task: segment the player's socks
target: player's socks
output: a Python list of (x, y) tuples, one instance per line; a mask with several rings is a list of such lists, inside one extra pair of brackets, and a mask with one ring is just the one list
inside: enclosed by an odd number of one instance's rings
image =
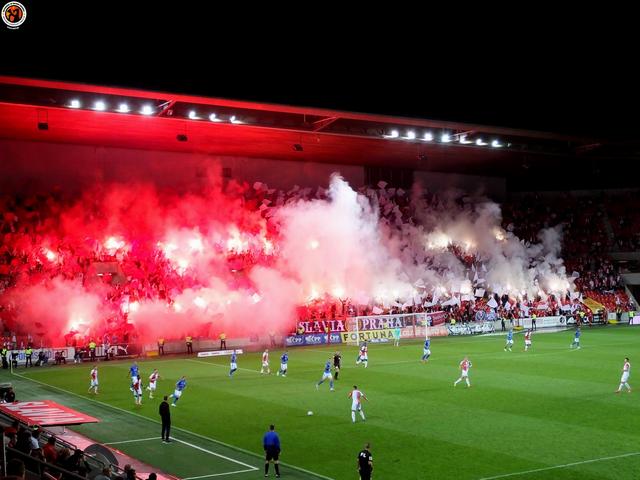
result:
[(265, 462), (265, 477), (269, 476), (268, 475), (269, 469), (269, 462)]
[(330, 390), (334, 390), (334, 384), (333, 380), (330, 380)]
[(364, 364), (365, 368), (369, 367), (368, 366), (368, 361), (365, 361)]
[(360, 415), (364, 422), (366, 420), (365, 416), (362, 410), (360, 410)]
[(466, 383), (469, 388), (471, 385), (468, 379), (469, 378), (465, 378)]
[(335, 377), (336, 381), (338, 379), (339, 371), (336, 371), (335, 373)]
[(352, 418), (352, 422), (355, 423), (356, 420), (355, 413), (353, 410), (351, 413)]
[(274, 462), (274, 465), (276, 473), (276, 477), (280, 477), (279, 466), (279, 464)]

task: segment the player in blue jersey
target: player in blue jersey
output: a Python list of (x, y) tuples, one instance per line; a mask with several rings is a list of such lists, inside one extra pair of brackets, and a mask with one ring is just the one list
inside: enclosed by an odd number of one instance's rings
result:
[(129, 375), (131, 378), (131, 384), (135, 383), (139, 375), (139, 368), (137, 362), (134, 362), (131, 366), (130, 368)]
[(175, 407), (177, 402), (180, 398), (184, 389), (186, 388), (186, 377), (182, 376), (176, 384), (176, 386), (174, 392), (169, 398), (173, 398), (173, 401), (171, 405)]
[(513, 340), (513, 330), (511, 329), (510, 328), (507, 334), (506, 344), (504, 348), (504, 351), (508, 351), (507, 350), (511, 352), (514, 341)]
[(279, 371), (277, 372), (277, 376), (286, 376), (287, 371), (288, 367), (288, 352), (286, 351), (282, 354), (281, 359), (281, 365)]
[(423, 349), (423, 354), (421, 360), (424, 364), (427, 362), (431, 354), (430, 349), (430, 340), (428, 337), (425, 341)]
[(233, 350), (232, 355), (231, 353), (230, 366), (229, 377), (232, 377), (233, 373), (238, 370), (237, 363), (237, 355), (236, 350)]
[(571, 343), (570, 348), (574, 348), (575, 347), (578, 349), (580, 349), (580, 340), (581, 332), (580, 327), (577, 327), (574, 335), (574, 339), (572, 345)]
[(316, 388), (318, 391), (320, 385), (327, 379), (329, 380), (330, 390), (330, 391), (334, 391), (334, 384), (333, 377), (331, 371), (331, 357), (326, 363), (324, 369), (323, 375), (321, 380), (316, 384)]

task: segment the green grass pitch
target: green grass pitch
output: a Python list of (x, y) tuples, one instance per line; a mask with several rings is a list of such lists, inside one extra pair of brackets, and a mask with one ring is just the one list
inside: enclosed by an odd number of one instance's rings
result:
[[(334, 347), (290, 348), (289, 372), (286, 378), (275, 376), (281, 350), (271, 352), (272, 375), (260, 375), (260, 353), (239, 355), (239, 370), (231, 380), (228, 376), (228, 358), (147, 360), (139, 362), (144, 380), (155, 366), (161, 374), (156, 400), (149, 400), (147, 391), (142, 407), (136, 407), (129, 389), (128, 369), (131, 361), (100, 363), (100, 395), (87, 395), (90, 364), (18, 371), (23, 377), (12, 377), (20, 399), (50, 398), (103, 419), (99, 424), (76, 427), (78, 431), (101, 442), (142, 441), (114, 445), (121, 450), (168, 473), (184, 478), (228, 478), (235, 480), (263, 477), (261, 439), (269, 424), (274, 422), (282, 440), (282, 461), (308, 472), (283, 466), (283, 478), (315, 479), (311, 472), (333, 479), (357, 479), (356, 455), (366, 441), (372, 444), (375, 479), (604, 479), (631, 479), (640, 476), (640, 391), (615, 395), (625, 355), (632, 363), (630, 384), (640, 386), (633, 368), (640, 360), (640, 329), (624, 326), (584, 329), (581, 350), (569, 350), (573, 331), (533, 335), (533, 350), (523, 353), (523, 335), (516, 335), (513, 353), (503, 351), (505, 336), (434, 338), (430, 362), (421, 364), (422, 341), (406, 341), (398, 348), (386, 343), (369, 346), (369, 367), (355, 366), (356, 348), (342, 346), (343, 369), (332, 393), (326, 381), (317, 392), (315, 386)], [(160, 443), (157, 409), (161, 395), (171, 393), (179, 375), (187, 375), (188, 386), (176, 409), (172, 409), (175, 443), (167, 445)], [(367, 422), (351, 423), (348, 393), (355, 383), (371, 400), (364, 404)], [(472, 362), (471, 387), (452, 385), (459, 373), (458, 363), (467, 354)]]

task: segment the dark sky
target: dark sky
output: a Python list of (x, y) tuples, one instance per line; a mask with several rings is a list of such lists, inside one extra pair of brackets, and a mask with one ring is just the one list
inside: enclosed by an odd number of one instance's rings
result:
[(229, 98), (476, 123), (629, 140), (637, 140), (640, 126), (640, 90), (635, 67), (622, 42), (609, 48), (600, 37), (594, 46), (586, 37), (549, 38), (548, 31), (537, 26), (532, 44), (522, 45), (510, 34), (522, 27), (515, 24), (510, 31), (483, 44), (488, 32), (482, 31), (470, 40), (453, 38), (450, 31), (426, 37), (418, 28), (417, 35), (406, 38), (402, 32), (412, 28), (396, 23), (397, 32), (389, 36), (389, 32), (376, 27), (375, 33), (387, 33), (385, 38), (374, 37), (371, 30), (362, 31), (357, 28), (365, 22), (342, 25), (342, 30), (284, 18), (284, 26), (266, 23), (258, 28), (218, 12), (212, 16), (202, 15), (205, 24), (195, 25), (198, 15), (191, 15), (189, 22), (175, 22), (154, 11), (122, 18), (113, 16), (113, 11), (77, 13), (73, 22), (56, 22), (55, 0), (34, 5), (25, 0), (30, 16), (21, 31), (2, 31), (0, 42), (17, 49), (10, 61), (0, 62), (0, 73)]

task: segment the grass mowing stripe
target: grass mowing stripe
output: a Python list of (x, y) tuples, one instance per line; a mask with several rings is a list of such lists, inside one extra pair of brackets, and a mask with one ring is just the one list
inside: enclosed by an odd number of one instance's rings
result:
[[(160, 422), (149, 417), (132, 412), (126, 410), (104, 402), (89, 398), (83, 396), (74, 392), (37, 380), (28, 377), (11, 371), (11, 374), (19, 377), (25, 380), (40, 384), (42, 385), (85, 400), (93, 402), (117, 411), (135, 416), (157, 424), (161, 424)], [(177, 430), (194, 436), (226, 447), (246, 454), (262, 460), (262, 456), (248, 450), (222, 442), (218, 440), (178, 427), (172, 427), (173, 430)], [(300, 467), (281, 462), (279, 464), (325, 480), (336, 480), (332, 478), (322, 475)]]
[(478, 480), (493, 480), (515, 476), (526, 475), (532, 473), (564, 468), (585, 464), (622, 458), (640, 455), (640, 452), (634, 452), (613, 456), (604, 457), (582, 461), (547, 467), (525, 471), (511, 473), (488, 477), (484, 477)]

